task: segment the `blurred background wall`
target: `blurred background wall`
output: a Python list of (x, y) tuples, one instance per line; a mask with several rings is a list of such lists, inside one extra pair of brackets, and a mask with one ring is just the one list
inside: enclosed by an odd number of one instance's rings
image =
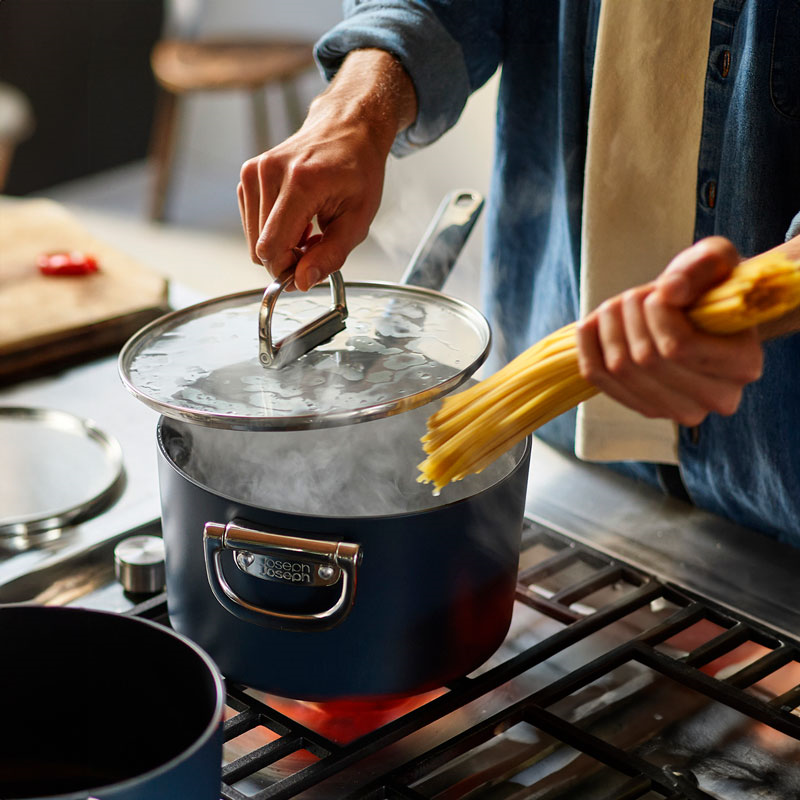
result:
[(29, 97), (37, 121), (34, 133), (16, 149), (5, 190), (9, 194), (22, 194), (143, 157), (146, 151), (156, 90), (149, 68), (149, 51), (161, 32), (164, 0), (7, 0), (0, 4), (0, 80), (19, 88)]

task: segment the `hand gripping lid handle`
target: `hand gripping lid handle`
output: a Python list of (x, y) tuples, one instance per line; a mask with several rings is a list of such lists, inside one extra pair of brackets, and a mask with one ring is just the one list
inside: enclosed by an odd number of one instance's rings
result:
[(301, 356), (328, 340), (345, 328), (345, 320), (348, 314), (343, 279), (339, 271), (332, 273), (329, 277), (331, 289), (331, 308), (325, 313), (294, 331), (275, 343), (272, 336), (272, 315), (279, 295), (293, 279), (294, 271), (290, 270), (267, 287), (262, 300), (259, 315), (259, 360), (263, 367), (279, 368), (296, 360)]
[[(401, 284), (441, 290), (455, 263), (483, 207), (484, 199), (480, 193), (471, 189), (456, 189), (446, 195), (413, 255), (401, 279)], [(332, 304), (329, 311), (275, 343), (272, 336), (272, 316), (278, 297), (294, 278), (292, 269), (269, 285), (264, 294), (259, 315), (259, 360), (263, 367), (279, 368), (294, 361), (314, 348), (327, 341), (344, 328), (347, 311), (344, 282), (338, 270), (329, 276), (331, 288)]]

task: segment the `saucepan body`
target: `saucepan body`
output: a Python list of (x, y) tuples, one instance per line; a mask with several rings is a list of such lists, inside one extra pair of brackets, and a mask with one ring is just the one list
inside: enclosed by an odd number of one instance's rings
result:
[(150, 621), (104, 612), (79, 609), (20, 605), (0, 608), (4, 658), (0, 664), (0, 717), (3, 727), (3, 747), (0, 756), (0, 796), (10, 799), (33, 798), (37, 800), (172, 800), (179, 798), (218, 800), (221, 780), (222, 726), (225, 693), (221, 676), (209, 656), (183, 636)]
[(345, 427), (292, 432), (254, 432), (213, 429), (162, 417), (158, 425), (159, 475), (166, 556), (168, 605), (172, 626), (206, 648), (228, 678), (283, 696), (317, 700), (400, 695), (428, 690), (473, 670), (492, 654), (506, 634), (513, 606), (530, 447), (526, 440), (481, 473), (445, 488), (438, 498), (415, 478), (422, 453), (419, 437), (430, 409), (423, 407), (399, 415)]

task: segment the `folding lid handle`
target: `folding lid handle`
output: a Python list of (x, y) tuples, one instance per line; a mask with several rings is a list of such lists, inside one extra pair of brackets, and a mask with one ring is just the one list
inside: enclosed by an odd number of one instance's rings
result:
[(262, 366), (269, 368), (279, 368), (294, 361), (319, 345), (329, 340), (337, 333), (344, 330), (348, 312), (346, 302), (344, 282), (339, 270), (329, 276), (331, 291), (331, 307), (329, 311), (292, 332), (277, 342), (273, 342), (272, 331), (272, 318), (276, 302), (280, 294), (293, 280), (295, 270), (290, 270), (282, 276), (271, 283), (265, 291), (260, 309), (258, 326), (259, 346), (259, 360)]

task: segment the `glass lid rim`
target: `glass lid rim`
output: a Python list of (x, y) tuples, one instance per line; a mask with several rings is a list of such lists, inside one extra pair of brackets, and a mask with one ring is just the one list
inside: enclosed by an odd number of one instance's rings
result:
[[(228, 414), (211, 410), (201, 410), (159, 400), (139, 388), (130, 377), (130, 369), (136, 357), (148, 343), (156, 340), (155, 331), (167, 332), (173, 323), (179, 324), (201, 318), (210, 307), (217, 306), (219, 311), (259, 299), (264, 293), (265, 289), (251, 289), (207, 299), (167, 313), (145, 325), (127, 340), (120, 351), (118, 359), (118, 371), (123, 385), (140, 402), (167, 417), (213, 428), (258, 431), (281, 430), (303, 430), (342, 426), (382, 418), (413, 409), (438, 399), (468, 380), (487, 359), (492, 343), (492, 332), (488, 321), (481, 311), (466, 301), (452, 297), (435, 289), (386, 281), (345, 281), (345, 289), (384, 290), (404, 294), (426, 296), (458, 311), (482, 338), (482, 349), (469, 365), (441, 382), (418, 392), (373, 405), (321, 414), (269, 416)], [(317, 293), (330, 291), (326, 282), (313, 287), (310, 291)]]
[(0, 420), (23, 421), (41, 425), (90, 440), (98, 447), (108, 468), (106, 481), (100, 489), (77, 502), (13, 517), (0, 518), (0, 538), (41, 533), (75, 524), (82, 519), (89, 518), (115, 499), (123, 489), (125, 478), (124, 458), (121, 445), (116, 438), (98, 426), (93, 420), (62, 409), (37, 406), (9, 405), (0, 407)]

